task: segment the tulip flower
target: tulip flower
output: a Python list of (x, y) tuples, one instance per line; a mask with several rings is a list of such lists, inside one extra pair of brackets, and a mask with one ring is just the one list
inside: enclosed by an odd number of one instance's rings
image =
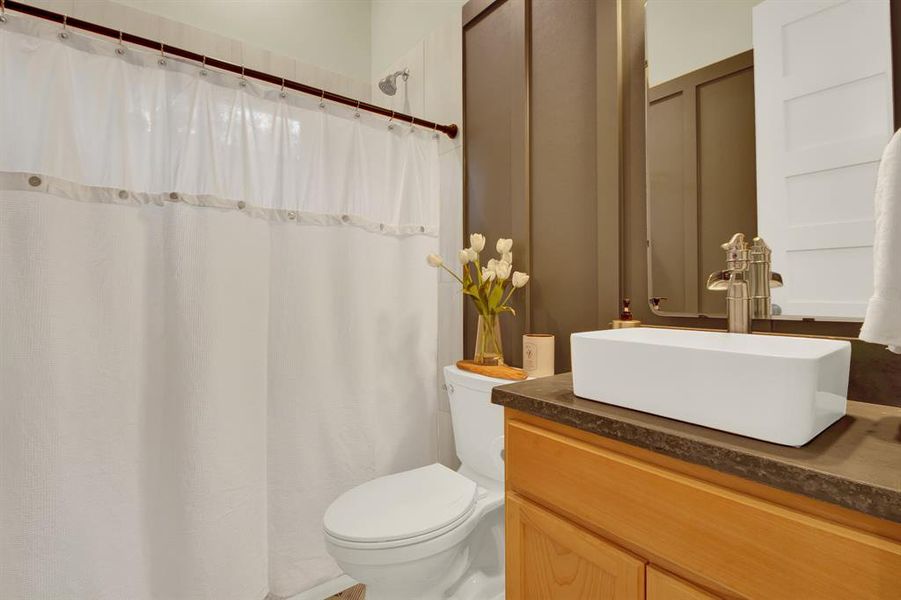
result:
[(436, 254), (429, 254), (427, 258), (427, 263), (431, 266), (437, 268), (443, 265), (443, 258)]
[(484, 248), (486, 243), (486, 239), (484, 235), (477, 233), (473, 233), (475, 234), (471, 234), (470, 239), (471, 248), (477, 253), (481, 252)]
[(502, 255), (512, 250), (513, 240), (501, 238), (497, 241), (496, 248), (498, 254)]
[(500, 260), (495, 266), (494, 270), (497, 274), (497, 278), (499, 281), (503, 281), (509, 278), (512, 269), (512, 265), (506, 261)]
[(519, 272), (514, 272), (512, 276), (512, 280), (511, 282), (514, 288), (520, 288), (526, 285), (529, 279), (529, 275), (525, 273)]

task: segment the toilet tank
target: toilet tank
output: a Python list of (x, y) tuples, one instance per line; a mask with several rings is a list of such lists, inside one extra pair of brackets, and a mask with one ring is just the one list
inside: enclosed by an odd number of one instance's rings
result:
[(462, 464), (461, 470), (466, 468), (480, 475), (499, 482), (504, 482), (504, 467), (503, 456), (504, 440), (503, 407), (491, 403), (491, 391), (494, 386), (512, 383), (506, 380), (491, 378), (460, 370), (455, 366), (446, 366), (444, 371), (454, 434), (456, 453)]

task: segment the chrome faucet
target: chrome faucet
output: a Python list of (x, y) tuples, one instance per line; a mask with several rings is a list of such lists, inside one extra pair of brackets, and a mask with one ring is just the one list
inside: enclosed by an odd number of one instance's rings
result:
[(749, 333), (751, 328), (751, 313), (750, 286), (748, 281), (749, 259), (749, 250), (743, 233), (737, 233), (729, 240), (720, 247), (726, 251), (726, 269), (722, 271), (717, 271), (708, 275), (707, 290), (725, 290), (728, 331), (734, 333)]
[(782, 285), (782, 275), (771, 272), (771, 250), (762, 238), (756, 236), (749, 247), (743, 233), (737, 233), (727, 242), (720, 247), (726, 251), (726, 269), (708, 275), (707, 290), (725, 290), (728, 331), (734, 333), (750, 333), (752, 318), (765, 319), (772, 317), (772, 306), (770, 292), (771, 287), (778, 287)]
[(750, 261), (749, 272), (752, 319), (770, 319), (773, 313), (771, 297), (771, 288), (783, 286), (783, 280), (780, 274), (771, 271), (771, 249), (760, 236), (753, 238), (750, 248)]

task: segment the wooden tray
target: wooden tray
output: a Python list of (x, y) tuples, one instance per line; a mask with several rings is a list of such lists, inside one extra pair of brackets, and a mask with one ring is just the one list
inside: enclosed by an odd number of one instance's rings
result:
[(521, 369), (505, 365), (493, 366), (477, 364), (470, 360), (462, 360), (455, 363), (459, 369), (479, 374), (484, 376), (503, 379), (520, 381), (528, 378), (527, 374)]

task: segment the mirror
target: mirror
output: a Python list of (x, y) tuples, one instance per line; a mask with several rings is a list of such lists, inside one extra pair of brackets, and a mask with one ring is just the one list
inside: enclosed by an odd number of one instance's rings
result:
[(771, 288), (773, 318), (862, 321), (872, 289), (874, 219), (873, 199), (880, 156), (893, 131), (890, 0), (646, 0), (648, 287), (656, 313), (671, 316), (723, 316), (726, 307), (722, 286), (708, 286), (708, 276), (726, 269), (726, 251), (720, 247), (739, 231), (749, 240), (759, 235), (771, 249), (771, 268), (781, 275), (783, 286)]

